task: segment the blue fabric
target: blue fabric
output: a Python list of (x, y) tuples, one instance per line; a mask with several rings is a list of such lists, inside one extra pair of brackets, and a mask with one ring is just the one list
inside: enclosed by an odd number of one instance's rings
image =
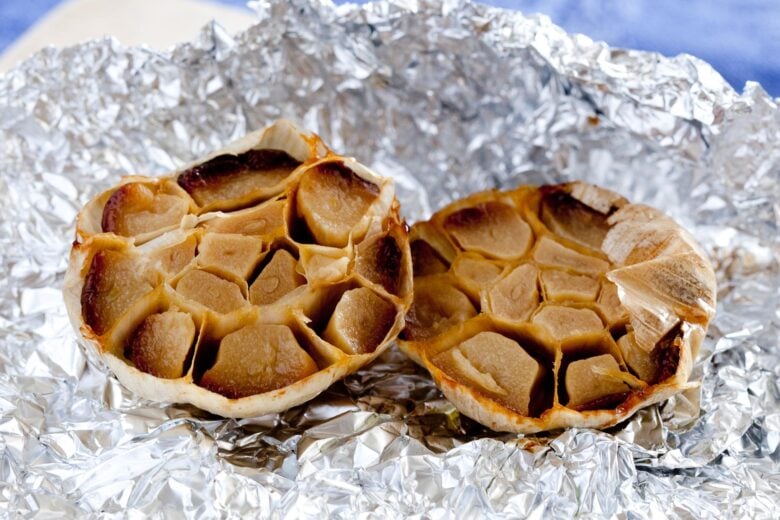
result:
[(772, 96), (780, 96), (780, 3), (776, 0), (525, 0), (519, 1), (493, 0), (491, 4), (516, 8), (524, 12), (542, 12), (569, 32), (586, 34), (595, 40), (603, 40), (613, 46), (654, 51), (669, 56), (685, 53), (696, 56), (708, 62), (735, 88), (740, 92), (748, 80), (759, 81)]
[(42, 16), (53, 7), (60, 3), (60, 0), (0, 0), (0, 53), (29, 28), (36, 20)]
[[(603, 40), (614, 46), (656, 51), (669, 56), (684, 53), (695, 55), (712, 64), (737, 90), (741, 90), (747, 80), (759, 81), (769, 93), (777, 97), (780, 93), (780, 1), (770, 0), (641, 0), (487, 0), (493, 5), (517, 9), (526, 13), (539, 12), (546, 14), (568, 31), (586, 34), (596, 40)], [(0, 53), (36, 21), (62, 0), (0, 0)], [(245, 6), (246, 0), (216, 0), (222, 3), (237, 6)], [(360, 4), (366, 0), (355, 0)]]

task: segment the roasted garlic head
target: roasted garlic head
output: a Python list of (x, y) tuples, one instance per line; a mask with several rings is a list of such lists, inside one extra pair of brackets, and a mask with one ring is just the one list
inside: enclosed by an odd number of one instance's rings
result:
[(494, 430), (526, 433), (571, 426), (607, 428), (632, 415), (637, 409), (663, 400), (686, 388), (691, 366), (715, 308), (716, 290), (714, 272), (705, 254), (686, 231), (665, 214), (644, 205), (632, 204), (613, 192), (580, 182), (539, 187), (525, 186), (509, 192), (492, 191), (475, 194), (445, 207), (428, 221), (413, 225), (410, 238), (414, 270), (414, 300), (401, 336), (401, 348), (430, 371), (441, 391), (465, 414)]
[(222, 416), (241, 417), (277, 412), (311, 399), (336, 381), (374, 359), (397, 337), (412, 297), (411, 257), (404, 223), (400, 219), (392, 183), (351, 159), (335, 155), (314, 135), (303, 133), (286, 121), (280, 121), (168, 176), (160, 178), (133, 176), (89, 202), (80, 213), (64, 291), (71, 320), (87, 342), (94, 345), (122, 383), (143, 397), (160, 401), (189, 403)]

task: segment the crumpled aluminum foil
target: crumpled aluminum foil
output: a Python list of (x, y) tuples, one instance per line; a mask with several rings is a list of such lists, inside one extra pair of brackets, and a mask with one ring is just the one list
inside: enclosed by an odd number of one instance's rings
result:
[[(197, 41), (160, 53), (103, 39), (64, 49), (45, 49), (0, 79), (0, 509), (19, 515), (44, 518), (84, 514), (112, 516), (232, 517), (447, 518), (473, 515), (645, 518), (776, 517), (780, 500), (780, 238), (780, 111), (757, 83), (737, 94), (705, 63), (685, 55), (671, 59), (649, 53), (620, 50), (563, 32), (547, 19), (450, 0), (384, 0), (362, 7), (296, 0), (254, 3), (260, 19), (249, 31), (232, 37), (217, 25), (206, 27)], [(281, 116), (289, 117), (381, 172), (395, 177), (404, 215), (412, 223), (454, 198), (485, 187), (583, 178), (666, 210), (691, 229), (714, 258), (720, 283), (718, 311), (693, 374), (702, 387), (642, 413), (611, 431), (570, 430), (549, 435), (519, 437), (492, 433), (456, 413), (423, 372), (395, 350), (310, 403), (280, 415), (228, 421), (191, 408), (144, 402), (122, 388), (98, 360), (79, 347), (67, 320), (60, 292), (76, 213), (82, 204), (129, 172), (163, 173)]]

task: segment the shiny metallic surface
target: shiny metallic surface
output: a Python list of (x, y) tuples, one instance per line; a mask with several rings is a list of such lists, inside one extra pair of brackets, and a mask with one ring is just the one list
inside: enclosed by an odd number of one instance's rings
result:
[[(590, 517), (645, 518), (776, 517), (780, 498), (780, 151), (780, 111), (759, 85), (750, 84), (738, 95), (707, 64), (687, 56), (668, 59), (650, 53), (619, 50), (562, 32), (547, 19), (450, 0), (383, 0), (361, 7), (298, 0), (255, 3), (259, 19), (247, 32), (231, 37), (216, 25), (205, 28), (198, 40), (162, 54), (105, 40), (41, 52), (0, 79), (0, 509), (30, 517), (90, 515), (212, 518), (251, 515), (278, 518), (460, 518), (472, 515), (542, 518), (590, 513)], [(405, 217), (412, 223), (451, 200), (478, 189), (579, 178), (608, 186), (632, 199), (661, 207), (694, 232), (717, 266), (720, 290), (718, 310), (693, 374), (702, 385), (607, 432), (577, 430), (522, 437), (492, 433), (457, 413), (422, 371), (395, 350), (308, 404), (279, 415), (236, 421), (210, 416), (193, 408), (144, 402), (121, 387), (93, 353), (77, 344), (59, 293), (78, 207), (128, 173), (164, 173), (282, 115), (318, 133), (337, 150), (354, 155), (380, 173), (395, 177)]]

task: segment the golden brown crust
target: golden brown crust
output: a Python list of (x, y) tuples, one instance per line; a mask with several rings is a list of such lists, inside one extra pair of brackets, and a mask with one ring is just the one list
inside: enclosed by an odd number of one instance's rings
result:
[[(415, 297), (408, 326), (402, 335), (401, 348), (430, 371), (437, 385), (461, 412), (496, 430), (527, 433), (571, 426), (604, 428), (619, 423), (644, 406), (658, 402), (690, 386), (687, 382), (693, 361), (715, 307), (716, 292), (714, 272), (705, 254), (688, 233), (674, 221), (653, 208), (629, 202), (609, 190), (579, 182), (538, 188), (525, 186), (509, 192), (480, 192), (443, 208), (428, 221), (412, 227), (410, 238), (415, 260)], [(503, 404), (496, 374), (468, 375), (441, 364), (442, 354), (452, 352), (482, 332), (497, 332), (517, 343), (547, 371), (547, 390), (534, 398), (547, 404), (524, 413)], [(455, 221), (498, 203), (515, 208), (529, 225), (534, 238), (530, 250), (518, 257), (502, 257), (469, 248), (447, 226)], [(429, 299), (448, 290), (470, 295), (470, 302), (479, 304), (476, 313), (451, 314), (453, 298), (446, 299), (450, 306), (433, 305), (442, 315), (426, 327), (413, 313)], [(462, 275), (461, 258), (475, 255), (504, 266), (502, 276), (494, 277), (492, 266), (484, 274), (491, 277), (475, 295), (473, 285)], [(470, 227), (468, 244), (479, 243), (479, 225)], [(432, 273), (443, 285), (428, 292)], [(519, 241), (526, 244), (525, 231)]]
[[(281, 411), (310, 399), (335, 381), (359, 368), (384, 352), (403, 327), (403, 318), (411, 302), (411, 253), (391, 181), (378, 176), (355, 161), (332, 155), (316, 136), (304, 134), (283, 120), (263, 131), (256, 132), (165, 179), (126, 177), (120, 186), (95, 197), (80, 212), (63, 293), (71, 320), (89, 347), (96, 350), (123, 384), (141, 396), (154, 400), (189, 403), (222, 416), (245, 417)], [(349, 183), (370, 194), (359, 211), (350, 213), (350, 228), (337, 229), (339, 245), (346, 231), (345, 246), (323, 246), (301, 230), (306, 227), (304, 216), (295, 212), (298, 187), (311, 171), (321, 181), (336, 170), (349, 172)], [(364, 319), (362, 324), (342, 317), (336, 330), (351, 343), (348, 350), (328, 342), (326, 328), (331, 312), (349, 305), (353, 291), (361, 295), (358, 302), (381, 310), (378, 320)], [(144, 220), (155, 208), (157, 193), (187, 202), (174, 207), (187, 209), (172, 226), (169, 220)], [(142, 215), (141, 226), (127, 228), (127, 213)], [(340, 175), (330, 195), (338, 196)], [(314, 207), (316, 199), (303, 202)]]

